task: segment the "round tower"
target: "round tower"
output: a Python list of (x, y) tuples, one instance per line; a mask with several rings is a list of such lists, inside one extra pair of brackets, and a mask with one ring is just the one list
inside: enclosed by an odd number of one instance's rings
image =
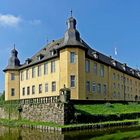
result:
[(7, 67), (4, 69), (5, 75), (5, 100), (15, 100), (19, 99), (20, 92), (19, 88), (20, 90), (19, 84), (20, 86), (20, 73), (19, 75), (20, 60), (18, 58), (18, 53), (16, 49), (15, 50), (15, 46), (14, 49), (12, 49), (10, 58), (9, 58)]

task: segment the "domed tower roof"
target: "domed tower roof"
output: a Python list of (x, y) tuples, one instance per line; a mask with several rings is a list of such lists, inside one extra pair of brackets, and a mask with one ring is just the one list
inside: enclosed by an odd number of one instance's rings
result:
[(75, 18), (71, 15), (70, 19), (69, 17), (66, 23), (67, 25), (67, 29), (64, 35), (64, 40), (63, 45), (79, 45), (80, 41), (80, 34), (77, 30), (76, 27), (76, 23), (77, 23)]
[(17, 69), (20, 65), (20, 60), (18, 58), (18, 52), (15, 48), (14, 46), (14, 49), (11, 50), (11, 55), (8, 61), (8, 65), (4, 71), (10, 69)]

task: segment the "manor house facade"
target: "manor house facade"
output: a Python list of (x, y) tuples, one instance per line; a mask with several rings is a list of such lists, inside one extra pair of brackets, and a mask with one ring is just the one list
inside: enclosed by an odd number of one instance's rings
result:
[(139, 71), (129, 67), (125, 64), (119, 62), (91, 48), (80, 36), (80, 34), (76, 28), (76, 22), (75, 18), (71, 17), (67, 20), (67, 29), (65, 33), (63, 38), (54, 41), (54, 40), (43, 48), (32, 57), (27, 59), (24, 64), (20, 64), (20, 60), (18, 58), (18, 51), (14, 48), (11, 52), (11, 57), (9, 58), (8, 65), (4, 70), (5, 74), (5, 100), (14, 100), (36, 98), (44, 97), (55, 96), (59, 95), (59, 90), (65, 86), (71, 90), (71, 99), (80, 100), (98, 100), (131, 101), (140, 100), (140, 73)]

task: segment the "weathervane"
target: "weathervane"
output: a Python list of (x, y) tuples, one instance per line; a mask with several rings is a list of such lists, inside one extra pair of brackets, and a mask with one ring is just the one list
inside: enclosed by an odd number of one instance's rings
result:
[(71, 16), (72, 18), (73, 13), (72, 8), (70, 12)]
[(15, 42), (14, 44), (14, 50), (15, 48)]

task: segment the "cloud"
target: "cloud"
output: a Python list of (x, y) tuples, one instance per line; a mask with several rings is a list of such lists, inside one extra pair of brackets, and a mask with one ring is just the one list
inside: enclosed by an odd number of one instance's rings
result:
[(37, 25), (41, 24), (41, 20), (35, 19), (36, 20), (31, 20), (28, 22), (32, 25)]
[(12, 15), (10, 14), (0, 14), (0, 26), (9, 27), (7, 26), (12, 27), (17, 27), (22, 20), (21, 17)]

